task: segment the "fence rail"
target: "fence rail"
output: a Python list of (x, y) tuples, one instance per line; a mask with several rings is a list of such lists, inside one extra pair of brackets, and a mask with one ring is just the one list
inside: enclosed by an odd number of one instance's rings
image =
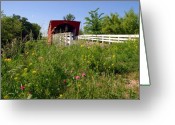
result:
[(70, 32), (66, 32), (68, 33), (59, 33), (52, 35), (52, 41), (54, 44), (65, 45), (71, 45), (73, 40), (73, 34)]
[(102, 43), (105, 42), (110, 42), (108, 43), (117, 42), (123, 42), (129, 40), (134, 40), (139, 38), (139, 35), (80, 35), (79, 34), (78, 39), (82, 40), (80, 39), (91, 41), (101, 41)]

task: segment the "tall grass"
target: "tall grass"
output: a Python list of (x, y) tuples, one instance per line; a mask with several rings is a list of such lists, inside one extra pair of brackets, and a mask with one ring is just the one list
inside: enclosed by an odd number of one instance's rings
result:
[[(63, 46), (47, 45), (45, 41), (39, 41), (35, 42), (28, 42), (23, 46), (23, 52), (19, 51), (22, 48), (19, 46), (15, 46), (8, 50), (9, 49), (4, 50), (2, 57), (2, 93), (1, 98), (4, 99), (139, 99), (139, 85), (138, 81), (139, 77), (139, 56), (138, 41), (128, 41), (124, 43), (116, 43), (111, 45), (98, 43), (92, 44), (88, 44), (82, 41), (77, 42), (77, 44), (69, 46)], [(11, 52), (11, 49), (17, 49), (17, 51)]]

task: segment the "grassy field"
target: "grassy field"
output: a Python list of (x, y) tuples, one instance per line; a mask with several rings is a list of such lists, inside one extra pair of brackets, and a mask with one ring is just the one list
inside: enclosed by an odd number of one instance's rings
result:
[(88, 44), (83, 41), (78, 41), (77, 44), (69, 46), (63, 46), (47, 45), (46, 41), (35, 41), (26, 43), (22, 46), (16, 44), (10, 49), (4, 49), (2, 56), (2, 67), (1, 98), (4, 99), (139, 99), (139, 41), (129, 41), (124, 43), (106, 44), (94, 43), (96, 44)]

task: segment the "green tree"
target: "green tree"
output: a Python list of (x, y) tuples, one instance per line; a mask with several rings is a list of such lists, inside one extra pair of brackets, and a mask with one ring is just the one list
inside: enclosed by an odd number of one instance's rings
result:
[(2, 25), (1, 30), (1, 37), (2, 47), (8, 43), (11, 43), (13, 39), (19, 39), (21, 35), (22, 25), (22, 23), (18, 20), (15, 18), (13, 18), (5, 16), (2, 18), (1, 19), (1, 27)]
[(109, 17), (108, 15), (103, 18), (102, 23), (102, 27), (103, 25), (102, 29), (102, 33), (105, 34), (121, 34), (122, 32), (122, 30), (120, 26), (121, 24), (121, 19), (120, 19), (118, 14), (116, 13), (111, 13)]
[(99, 8), (95, 9), (97, 10), (91, 11), (89, 13), (90, 17), (85, 17), (86, 23), (85, 21), (86, 26), (84, 28), (85, 33), (96, 34), (101, 34), (101, 30), (102, 24), (101, 20), (103, 19), (102, 15), (105, 13), (101, 13), (99, 14), (98, 12)]
[(131, 9), (131, 10), (125, 13), (125, 15), (122, 20), (121, 26), (123, 29), (123, 33), (126, 34), (138, 34), (139, 32), (139, 16), (138, 15), (134, 13), (133, 9)]
[(18, 19), (22, 24), (22, 29), (21, 34), (22, 32), (22, 39), (26, 41), (27, 40), (31, 40), (31, 36), (33, 36), (34, 41), (35, 40), (39, 38), (40, 36), (41, 38), (40, 34), (41, 36), (40, 30), (41, 28), (38, 24), (34, 23), (30, 23), (27, 18), (23, 17), (22, 17), (18, 15), (13, 14), (13, 18)]
[(3, 11), (1, 11), (1, 15), (4, 15), (1, 18), (1, 39), (2, 47), (8, 43), (10, 43), (15, 39), (19, 41), (24, 41), (33, 40), (33, 39), (35, 40), (42, 37), (40, 31), (41, 27), (38, 24), (34, 23), (30, 23), (27, 18), (23, 17), (22, 17), (18, 15), (13, 14), (13, 16), (5, 16), (7, 15), (3, 14)]
[(36, 39), (34, 40), (41, 38), (41, 34), (42, 35), (40, 31), (41, 29), (41, 28), (38, 24), (34, 23), (32, 23), (32, 27), (33, 39)]
[(74, 15), (69, 13), (70, 14), (68, 14), (62, 18), (65, 20), (72, 21), (76, 20), (75, 19), (75, 16)]
[(84, 33), (84, 32), (81, 28), (79, 31), (79, 35), (83, 35)]

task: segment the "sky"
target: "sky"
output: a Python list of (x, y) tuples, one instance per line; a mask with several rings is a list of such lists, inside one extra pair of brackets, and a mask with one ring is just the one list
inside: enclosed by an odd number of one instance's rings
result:
[(104, 15), (108, 15), (111, 13), (118, 13), (120, 17), (123, 17), (125, 13), (126, 12), (130, 10), (132, 8), (136, 14), (139, 14), (139, 1), (2, 1), (1, 4), (1, 10), (3, 10), (5, 15), (10, 16), (14, 14), (22, 16), (27, 18), (29, 22), (38, 24), (42, 27), (41, 31), (45, 37), (47, 34), (48, 27), (50, 20), (62, 20), (64, 16), (65, 16), (70, 13), (74, 15), (76, 21), (80, 21), (81, 22), (80, 27), (81, 29), (84, 25), (85, 21), (85, 17), (89, 16), (88, 12), (95, 9), (100, 8), (98, 12), (100, 13), (104, 13)]

